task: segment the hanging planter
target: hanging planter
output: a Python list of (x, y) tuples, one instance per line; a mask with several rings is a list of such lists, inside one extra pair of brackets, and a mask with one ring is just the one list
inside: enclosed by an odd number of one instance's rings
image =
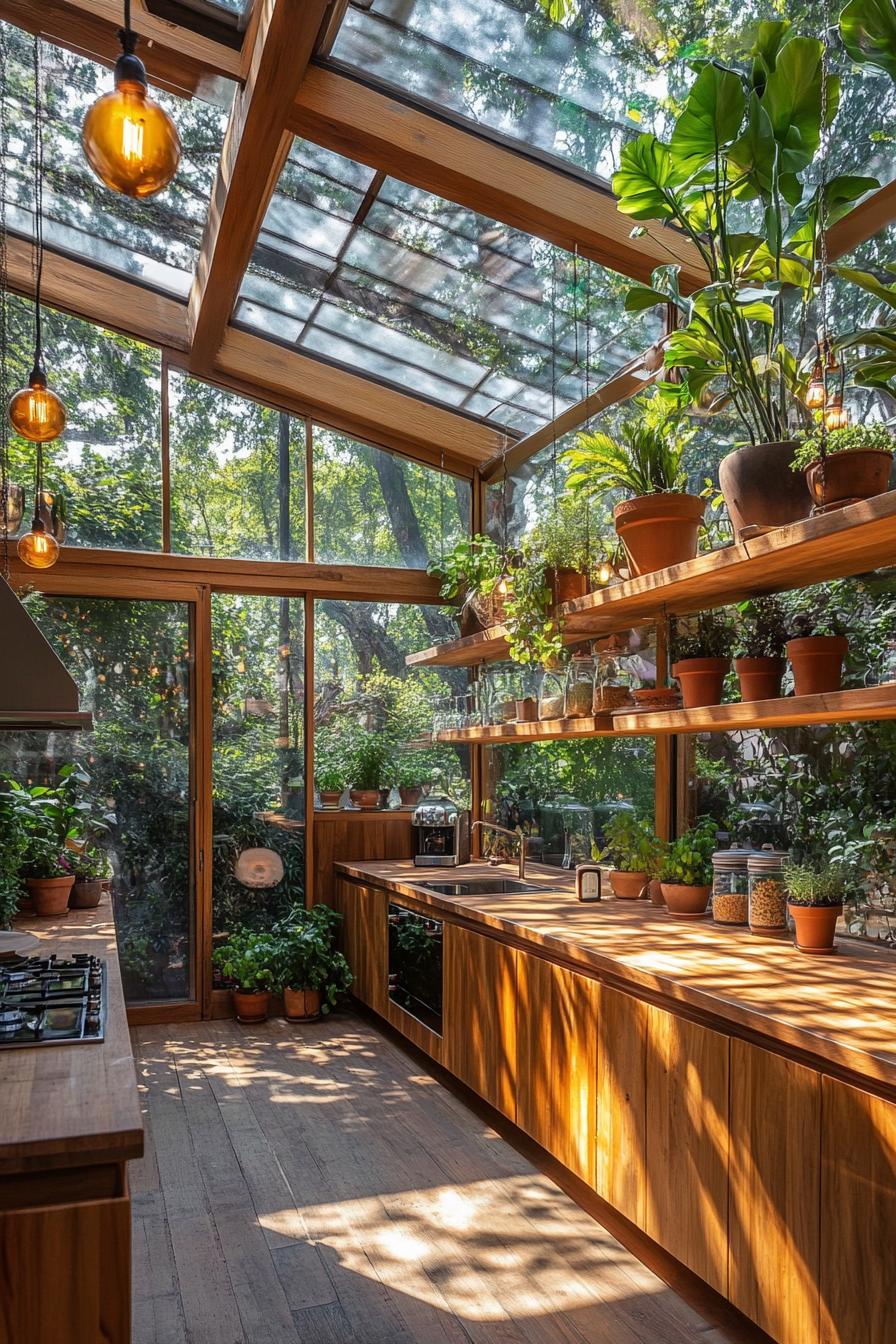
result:
[(804, 477), (816, 511), (829, 511), (886, 492), (889, 487), (893, 458), (893, 435), (887, 427), (879, 424), (852, 426), (831, 430), (823, 434), (820, 426), (799, 437), (792, 463), (793, 474), (801, 473)]

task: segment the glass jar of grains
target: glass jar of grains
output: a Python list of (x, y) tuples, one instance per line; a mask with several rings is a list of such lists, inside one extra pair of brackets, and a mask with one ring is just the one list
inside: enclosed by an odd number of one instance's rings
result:
[(582, 718), (592, 714), (595, 677), (595, 666), (593, 657), (590, 653), (576, 653), (570, 661), (565, 685), (564, 714), (566, 718)]
[(752, 932), (777, 934), (787, 932), (786, 889), (783, 868), (788, 853), (765, 846), (748, 857), (749, 899), (749, 924)]
[(713, 873), (712, 910), (713, 919), (716, 923), (742, 926), (748, 924), (748, 859), (754, 851), (733, 846), (729, 849), (716, 851), (712, 856)]

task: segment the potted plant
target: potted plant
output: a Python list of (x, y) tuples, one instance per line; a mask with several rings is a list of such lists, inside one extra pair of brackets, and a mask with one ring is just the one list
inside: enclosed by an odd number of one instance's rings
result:
[[(783, 339), (795, 293), (806, 308), (816, 293), (820, 232), (849, 213), (856, 202), (878, 182), (858, 175), (827, 177), (823, 211), (813, 165), (824, 131), (836, 114), (839, 91), (837, 79), (827, 81), (827, 103), (822, 109), (822, 39), (797, 35), (785, 19), (753, 27), (750, 46), (739, 61), (703, 60), (667, 142), (645, 133), (624, 144), (613, 183), (620, 211), (639, 222), (654, 220), (683, 230), (702, 262), (709, 283), (685, 296), (679, 291), (677, 266), (659, 267), (648, 286), (634, 285), (625, 301), (629, 311), (673, 304), (680, 320), (665, 342), (664, 362), (681, 380), (662, 391), (678, 404), (693, 405), (707, 414), (726, 406), (743, 427), (746, 443), (723, 459), (718, 476), (735, 532), (752, 525), (775, 527), (807, 517), (811, 500), (802, 477), (790, 471), (794, 428), (810, 423), (803, 398), (809, 373)], [(744, 224), (744, 201), (754, 202), (749, 222)]]
[(542, 565), (545, 585), (550, 592), (552, 608), (584, 596), (591, 588), (590, 576), (593, 563), (590, 506), (572, 494), (564, 494), (555, 500), (548, 514), (536, 524), (524, 548), (524, 554), (533, 562)]
[(425, 769), (425, 763), (422, 759), (422, 753), (409, 750), (400, 751), (396, 760), (394, 772), (396, 785), (398, 789), (402, 807), (413, 808), (419, 803), (423, 790), (422, 781)]
[(598, 862), (610, 857), (614, 865), (608, 877), (614, 894), (618, 899), (637, 899), (646, 894), (650, 879), (658, 872), (664, 845), (648, 821), (637, 817), (633, 810), (627, 810), (616, 812), (607, 822), (604, 829), (606, 845), (597, 855)]
[(736, 607), (734, 665), (739, 681), (742, 702), (778, 698), (781, 693), (781, 683), (785, 668), (784, 649), (787, 637), (787, 622), (784, 604), (775, 594), (744, 600)]
[(74, 877), (74, 881), (68, 901), (69, 909), (87, 909), (96, 908), (100, 902), (104, 886), (110, 875), (110, 867), (107, 855), (95, 845), (86, 844), (84, 848), (76, 852), (72, 852), (65, 857)]
[(554, 597), (543, 565), (536, 560), (524, 559), (514, 571), (504, 605), (504, 621), (510, 658), (522, 666), (552, 666), (563, 651), (562, 622), (554, 613)]
[(348, 770), (351, 784), (350, 795), (351, 801), (362, 810), (376, 810), (380, 804), (381, 798), (380, 793), (386, 780), (392, 758), (391, 747), (387, 739), (380, 733), (368, 730), (360, 733), (351, 753)]
[(615, 491), (630, 496), (613, 508), (615, 528), (625, 550), (633, 577), (695, 558), (705, 502), (700, 496), (686, 493), (687, 478), (683, 463), (683, 453), (694, 432), (681, 429), (680, 416), (655, 398), (636, 398), (637, 416), (625, 420), (616, 439), (603, 431), (579, 433), (575, 447), (564, 452), (563, 458), (570, 468), (566, 486), (578, 496), (600, 499)]
[(226, 982), (231, 986), (235, 1012), (238, 1021), (245, 1024), (263, 1022), (268, 1016), (278, 948), (273, 935), (238, 928), (231, 933), (226, 943), (215, 949), (212, 960)]
[[(883, 424), (849, 426), (824, 432), (820, 425), (797, 434), (797, 449), (791, 465), (793, 470), (803, 473), (817, 510), (839, 508), (860, 499), (866, 499), (882, 493), (888, 489), (893, 457), (893, 433)], [(825, 454), (823, 467), (821, 454), (823, 442)]]
[(704, 818), (696, 825), (673, 841), (668, 847), (660, 869), (662, 893), (669, 913), (674, 919), (699, 919), (705, 917), (712, 883), (712, 854), (716, 847), (716, 825), (712, 820)]
[(784, 874), (787, 890), (787, 910), (794, 922), (796, 946), (802, 951), (812, 954), (831, 954), (836, 950), (834, 940), (837, 921), (843, 909), (844, 878), (839, 868), (826, 863), (817, 867), (790, 862), (785, 865)]
[(795, 696), (822, 694), (838, 691), (841, 687), (844, 661), (849, 648), (841, 617), (835, 606), (832, 591), (821, 586), (805, 589), (793, 596), (797, 605), (790, 622), (791, 637), (786, 644), (786, 653), (793, 671)]
[(338, 810), (344, 787), (344, 771), (334, 764), (319, 763), (316, 759), (315, 764), (315, 781), (322, 809), (327, 810)]
[(475, 534), (468, 538), (462, 538), (445, 556), (429, 565), (428, 572), (440, 580), (440, 596), (458, 607), (462, 635), (470, 634), (481, 627), (500, 623), (503, 618), (503, 602), (507, 587), (505, 578), (508, 562), (503, 552), (491, 538), (483, 534)]
[(276, 942), (275, 985), (283, 996), (285, 1016), (291, 1021), (310, 1021), (330, 1012), (340, 994), (345, 993), (352, 983), (352, 975), (345, 957), (335, 949), (335, 930), (342, 916), (326, 905), (319, 904), (307, 909), (302, 906), (295, 907), (274, 928)]
[(674, 629), (672, 675), (678, 680), (685, 710), (721, 703), (725, 677), (730, 668), (733, 629), (728, 612), (724, 609), (700, 611), (695, 617), (687, 618), (689, 629), (683, 629), (681, 620), (676, 621)]

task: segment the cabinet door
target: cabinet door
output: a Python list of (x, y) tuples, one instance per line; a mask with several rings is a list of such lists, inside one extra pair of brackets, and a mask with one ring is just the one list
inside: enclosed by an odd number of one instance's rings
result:
[(896, 1297), (893, 1292), (891, 1260), (896, 1238), (896, 1105), (825, 1076), (822, 1082), (821, 1260), (821, 1344), (887, 1344), (896, 1339)]
[(780, 1344), (816, 1344), (818, 1339), (819, 1193), (819, 1162), (821, 1119), (821, 1077), (816, 1071), (737, 1039), (731, 1041), (729, 1253), (729, 1296), (733, 1303)]
[(517, 1002), (518, 1081), (516, 1124), (547, 1150), (550, 1146), (552, 1129), (552, 1064), (553, 1042), (552, 1003), (557, 966), (541, 958), (518, 951), (517, 958), (518, 995)]
[(724, 1295), (727, 1291), (729, 1038), (651, 1005), (647, 1010), (645, 1232)]
[(645, 1224), (646, 1150), (646, 1049), (648, 1006), (639, 999), (602, 985), (597, 1030), (596, 1146), (594, 1186), (598, 1194), (642, 1230)]
[(517, 1016), (517, 954), (513, 947), (448, 922), (444, 931), (445, 965), (444, 1040), (446, 1064), (449, 1070), (515, 1123), (516, 1117), (517, 1060), (516, 1022)]
[(551, 1007), (551, 1097), (549, 1151), (571, 1170), (593, 1187), (595, 1177), (595, 1157), (599, 1018), (601, 986), (592, 978), (561, 967), (554, 967)]
[(385, 1015), (387, 1006), (387, 895), (384, 891), (348, 882), (340, 882), (337, 899), (344, 916), (343, 940), (345, 953), (353, 975), (352, 994), (379, 1014)]

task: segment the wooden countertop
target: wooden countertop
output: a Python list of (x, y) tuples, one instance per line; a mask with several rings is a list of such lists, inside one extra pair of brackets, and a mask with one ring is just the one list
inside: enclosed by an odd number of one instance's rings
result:
[(815, 958), (798, 952), (790, 939), (766, 938), (706, 921), (677, 921), (649, 903), (610, 899), (586, 904), (575, 901), (573, 874), (530, 863), (526, 882), (545, 882), (546, 890), (538, 893), (445, 897), (423, 890), (415, 884), (428, 880), (459, 880), (479, 876), (517, 876), (515, 865), (469, 864), (457, 869), (421, 870), (405, 859), (388, 862), (337, 862), (336, 873), (423, 901), (443, 913), (489, 929), (566, 964), (585, 966), (610, 983), (697, 1013), (702, 1020), (717, 1018), (720, 1028), (765, 1041), (832, 1073), (849, 1073), (856, 1084), (891, 1098), (896, 1097), (896, 953), (852, 940), (838, 940), (839, 955)]
[(96, 910), (70, 911), (67, 917), (55, 920), (23, 916), (15, 926), (33, 932), (41, 942), (33, 954), (66, 956), (76, 952), (88, 952), (106, 959), (108, 982), (108, 1008), (104, 1041), (0, 1050), (0, 1175), (124, 1161), (143, 1155), (143, 1127), (117, 956), (116, 932), (108, 895)]

